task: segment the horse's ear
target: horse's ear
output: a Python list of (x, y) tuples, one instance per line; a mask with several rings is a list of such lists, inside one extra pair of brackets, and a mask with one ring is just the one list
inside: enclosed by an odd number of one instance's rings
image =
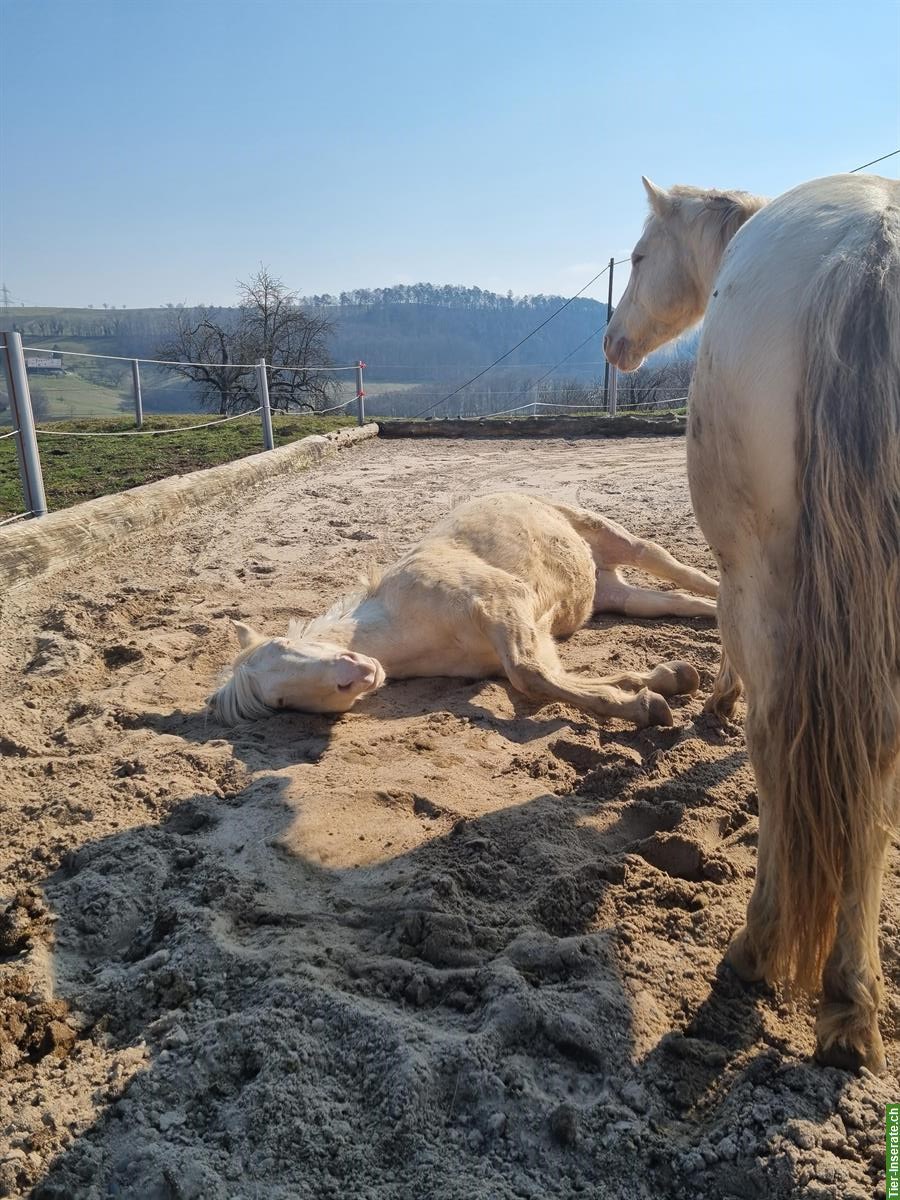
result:
[(652, 210), (661, 218), (667, 216), (672, 206), (672, 200), (668, 193), (653, 183), (646, 177), (642, 175), (642, 181)]
[(259, 634), (248, 625), (239, 621), (233, 620), (231, 623), (239, 642), (241, 649), (246, 649), (264, 640), (260, 634)]

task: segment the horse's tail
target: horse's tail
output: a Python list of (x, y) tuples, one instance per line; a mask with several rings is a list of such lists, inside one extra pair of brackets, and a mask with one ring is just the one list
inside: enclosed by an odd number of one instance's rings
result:
[(883, 210), (867, 247), (839, 253), (823, 269), (810, 298), (801, 389), (797, 399), (799, 518), (795, 550), (795, 590), (780, 701), (767, 722), (774, 769), (782, 774), (770, 826), (778, 893), (776, 917), (765, 972), (810, 992), (817, 989), (835, 936), (841, 889), (856, 876), (862, 885), (878, 886), (885, 836), (896, 820), (888, 771), (900, 744), (900, 330), (900, 209)]

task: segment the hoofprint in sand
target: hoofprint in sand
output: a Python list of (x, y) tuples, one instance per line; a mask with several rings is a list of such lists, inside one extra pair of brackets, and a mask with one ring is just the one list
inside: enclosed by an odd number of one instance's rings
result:
[[(897, 862), (891, 861), (882, 920), (889, 1075), (849, 1075), (813, 1067), (810, 1011), (762, 988), (744, 990), (718, 963), (749, 896), (755, 852), (755, 796), (740, 729), (702, 716), (700, 697), (674, 701), (675, 727), (640, 731), (557, 705), (529, 706), (499, 681), (415, 680), (390, 686), (341, 719), (288, 714), (229, 732), (205, 717), (203, 699), (232, 651), (228, 617), (279, 633), (290, 618), (321, 612), (372, 561), (388, 564), (463, 497), (500, 488), (524, 488), (605, 513), (707, 572), (714, 566), (690, 514), (681, 441), (372, 442), (326, 467), (267, 486), (234, 512), (210, 509), (4, 599), (0, 632), (0, 869), (5, 907), (0, 932), (0, 1194), (45, 1197), (475, 1198), (536, 1197), (871, 1197), (883, 1183), (883, 1103), (897, 1099)], [(570, 671), (643, 668), (669, 657), (693, 661), (708, 689), (719, 657), (710, 621), (601, 617), (560, 648)]]

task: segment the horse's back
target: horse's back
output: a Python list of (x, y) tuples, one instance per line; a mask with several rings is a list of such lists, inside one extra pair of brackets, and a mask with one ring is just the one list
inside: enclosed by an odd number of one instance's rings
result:
[(552, 612), (555, 633), (572, 632), (591, 615), (596, 567), (589, 546), (560, 511), (540, 497), (518, 492), (498, 492), (475, 498), (458, 506), (392, 569), (429, 586), (431, 580), (445, 594), (452, 590), (477, 597), (486, 588), (496, 589), (500, 572), (511, 587), (529, 589), (536, 601), (534, 620)]
[(781, 545), (786, 570), (794, 537), (797, 508), (797, 403), (811, 352), (809, 332), (818, 308), (830, 302), (822, 296), (835, 265), (863, 258), (874, 243), (888, 239), (887, 255), (900, 259), (900, 184), (874, 176), (840, 175), (804, 183), (770, 202), (738, 231), (725, 255), (705, 317), (691, 399), (688, 444), (689, 475), (697, 516), (714, 550), (728, 556), (734, 536), (762, 537), (776, 554)]

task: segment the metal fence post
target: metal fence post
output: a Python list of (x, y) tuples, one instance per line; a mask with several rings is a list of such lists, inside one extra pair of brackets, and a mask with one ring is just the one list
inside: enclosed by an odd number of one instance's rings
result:
[(356, 365), (357, 403), (357, 411), (358, 425), (361, 426), (365, 424), (365, 396), (363, 380), (363, 369), (366, 365), (363, 361), (358, 360)]
[(15, 332), (2, 334), (11, 413), (13, 423), (19, 434), (15, 440), (21, 484), (27, 511), (36, 517), (46, 515), (47, 509), (28, 381), (20, 333)]
[[(613, 310), (612, 302), (613, 292), (613, 279), (615, 260), (611, 256), (608, 269), (609, 274), (608, 285), (608, 297), (606, 326), (607, 330), (612, 318)], [(605, 365), (604, 388), (604, 398), (608, 406), (609, 397), (610, 377), (610, 365), (608, 359)]]
[(274, 440), (268, 389), (266, 361), (262, 357), (257, 366), (257, 386), (261, 409), (261, 413), (264, 447), (267, 451), (274, 449)]
[(141, 384), (139, 368), (139, 361), (133, 358), (132, 363), (133, 389), (134, 395), (136, 428), (141, 429), (143, 425), (143, 418), (142, 401)]
[(617, 379), (618, 371), (615, 366), (609, 364), (609, 370), (608, 407), (609, 416), (614, 417), (617, 413)]

